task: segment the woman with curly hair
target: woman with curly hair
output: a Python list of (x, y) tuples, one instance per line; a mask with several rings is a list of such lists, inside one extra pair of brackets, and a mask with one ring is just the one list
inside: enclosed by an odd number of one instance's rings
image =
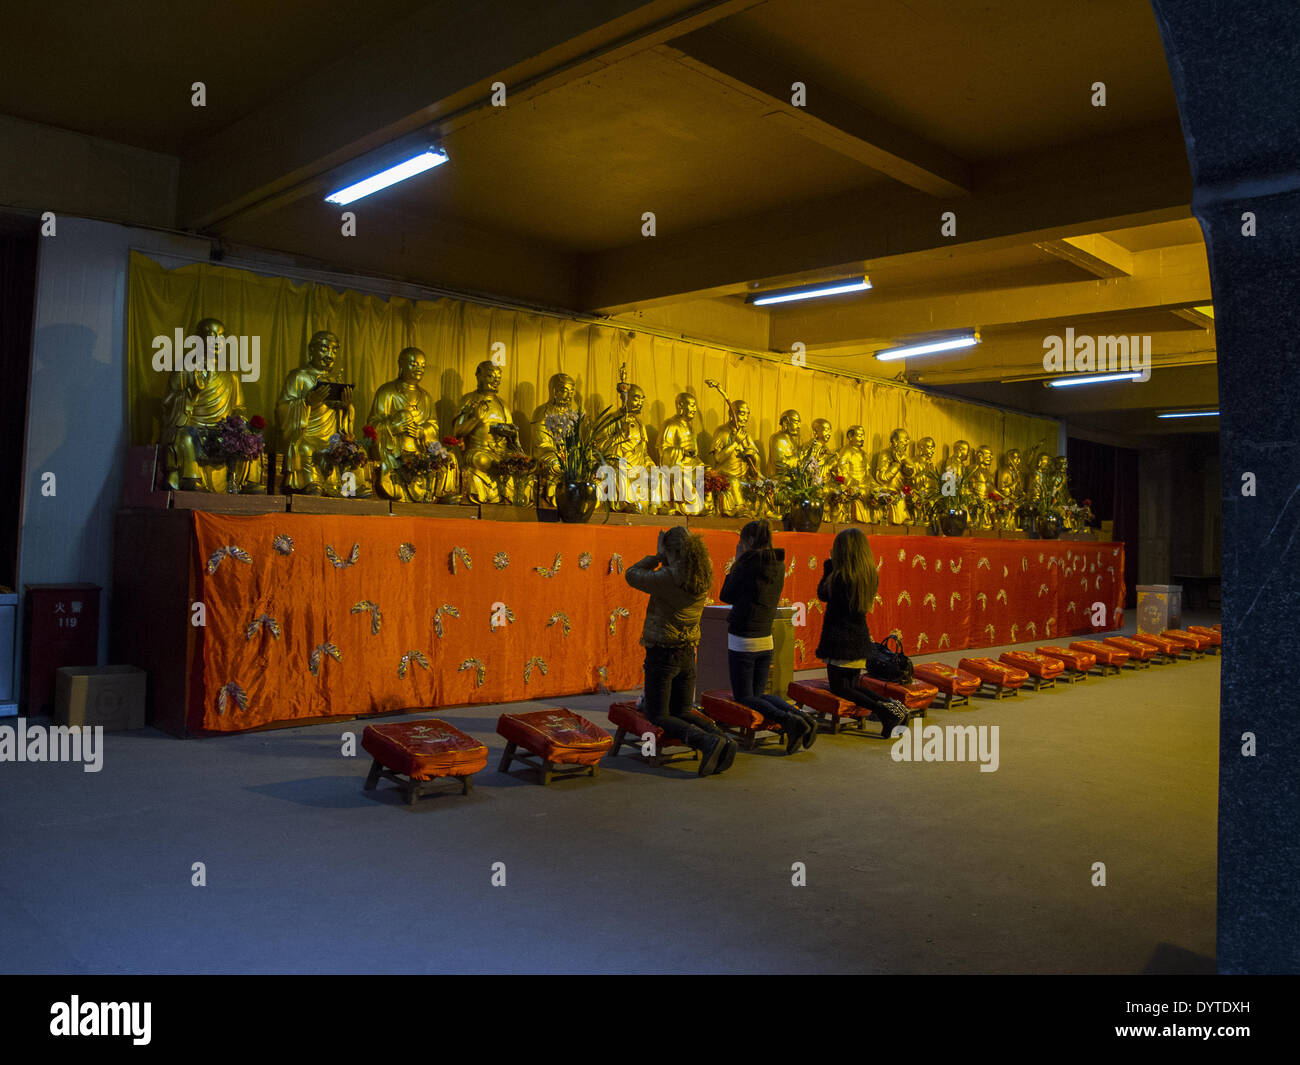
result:
[(696, 648), (700, 639), (700, 620), (712, 577), (712, 564), (701, 536), (689, 534), (685, 528), (677, 526), (659, 532), (657, 552), (628, 567), (624, 577), (631, 586), (650, 595), (640, 643), (646, 648), (643, 714), (656, 726), (700, 752), (699, 776), (725, 771), (734, 760), (737, 746), (711, 719), (693, 709), (696, 681)]
[(764, 521), (752, 521), (741, 530), (734, 563), (723, 584), (719, 598), (732, 606), (728, 621), (728, 657), (732, 694), (736, 701), (780, 724), (786, 739), (787, 753), (811, 746), (817, 735), (817, 720), (810, 714), (804, 714), (777, 694), (768, 692), (769, 674), (774, 651), (773, 626), (785, 578), (785, 551), (773, 548), (770, 525)]
[(882, 723), (882, 736), (890, 737), (895, 727), (908, 724), (907, 708), (894, 700), (884, 699), (858, 686), (857, 681), (863, 669), (872, 643), (865, 616), (873, 608), (879, 582), (878, 573), (866, 536), (859, 529), (850, 527), (839, 532), (832, 543), (831, 558), (824, 562), (824, 573), (818, 588), (818, 598), (827, 604), (821, 638), (815, 652), (827, 664), (828, 684), (832, 693), (874, 712)]

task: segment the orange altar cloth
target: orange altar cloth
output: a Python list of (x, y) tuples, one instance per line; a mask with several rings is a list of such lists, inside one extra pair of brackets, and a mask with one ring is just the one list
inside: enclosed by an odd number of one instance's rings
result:
[[(206, 622), (191, 645), (186, 720), (191, 731), (235, 732), (272, 723), (474, 703), (497, 703), (640, 686), (643, 652), (638, 643), (647, 598), (627, 585), (622, 570), (655, 550), (657, 528), (367, 516), (270, 515), (242, 516), (194, 511), (189, 583), (194, 600), (205, 604)], [(869, 538), (881, 572), (880, 597), (868, 621), (875, 639), (896, 630), (909, 655), (1092, 633), (1093, 604), (1104, 603), (1107, 630), (1122, 624), (1124, 547), (1118, 543), (893, 536)], [(788, 568), (784, 595), (805, 607), (807, 627), (796, 631), (795, 669), (819, 668), (815, 654), (824, 612), (815, 594), (833, 534), (776, 533), (775, 545), (785, 549)], [(735, 550), (736, 532), (702, 529), (714, 564), (713, 602)]]

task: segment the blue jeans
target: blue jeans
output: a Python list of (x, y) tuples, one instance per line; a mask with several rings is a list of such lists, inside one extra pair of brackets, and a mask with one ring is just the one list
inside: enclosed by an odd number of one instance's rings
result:
[(732, 693), (735, 700), (783, 726), (791, 719), (799, 717), (797, 709), (778, 695), (767, 693), (773, 651), (745, 652), (729, 650), (728, 659)]

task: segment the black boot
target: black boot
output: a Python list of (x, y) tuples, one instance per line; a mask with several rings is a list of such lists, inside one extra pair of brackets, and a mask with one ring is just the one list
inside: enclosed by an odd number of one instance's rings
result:
[(698, 746), (700, 753), (700, 764), (698, 770), (698, 775), (704, 777), (713, 774), (717, 769), (721, 758), (727, 753), (728, 741), (725, 737), (706, 734), (702, 738)]
[(801, 715), (808, 724), (808, 730), (802, 741), (805, 750), (811, 747), (816, 740), (819, 732), (819, 721), (815, 714), (807, 711), (800, 711)]
[(725, 748), (719, 759), (715, 773), (721, 773), (730, 768), (734, 761), (739, 745), (735, 740), (728, 736), (723, 735), (723, 740)]
[(788, 713), (783, 718), (782, 725), (786, 739), (787, 754), (792, 754), (797, 750), (804, 746), (804, 741), (809, 732), (809, 726), (805, 718), (798, 714)]

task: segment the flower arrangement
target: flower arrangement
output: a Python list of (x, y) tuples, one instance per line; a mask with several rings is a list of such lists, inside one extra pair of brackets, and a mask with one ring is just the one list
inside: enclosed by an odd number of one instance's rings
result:
[(783, 513), (799, 506), (806, 501), (814, 505), (821, 504), (825, 498), (825, 471), (822, 463), (815, 455), (807, 454), (783, 469), (775, 481), (774, 497), (777, 508)]
[(414, 479), (441, 471), (451, 465), (452, 457), (449, 451), (438, 441), (432, 441), (424, 449), (403, 453), (400, 460), (402, 475), (409, 479)]
[(457, 448), (462, 446), (463, 442), (462, 438), (450, 435), (448, 436), (444, 436), (441, 441), (444, 447), (449, 448)]
[(552, 438), (556, 463), (565, 480), (579, 483), (595, 481), (601, 467), (612, 465), (612, 460), (604, 451), (606, 435), (621, 418), (621, 412), (607, 406), (593, 418), (579, 410), (551, 413), (544, 418), (544, 426)]
[(533, 473), (537, 465), (536, 460), (521, 451), (508, 451), (499, 461), (499, 468), (502, 476), (519, 477)]
[(705, 473), (704, 490), (706, 495), (715, 496), (725, 494), (730, 489), (731, 479), (726, 475), (710, 470)]
[(265, 420), (259, 415), (254, 415), (250, 421), (237, 414), (230, 414), (216, 425), (203, 431), (200, 438), (200, 447), (207, 460), (214, 463), (228, 463), (259, 458), (264, 452), (266, 444), (260, 430), (265, 427)]
[(357, 469), (366, 463), (368, 457), (364, 448), (360, 446), (350, 434), (335, 433), (330, 437), (326, 448), (319, 451), (314, 456), (319, 466), (327, 472), (337, 471), (348, 471)]
[(759, 476), (752, 480), (741, 480), (740, 484), (742, 495), (746, 502), (753, 506), (761, 504), (773, 504), (779, 486), (776, 480)]
[(374, 427), (370, 425), (366, 425), (363, 429), (363, 436), (370, 441), (377, 441), (377, 432)]

